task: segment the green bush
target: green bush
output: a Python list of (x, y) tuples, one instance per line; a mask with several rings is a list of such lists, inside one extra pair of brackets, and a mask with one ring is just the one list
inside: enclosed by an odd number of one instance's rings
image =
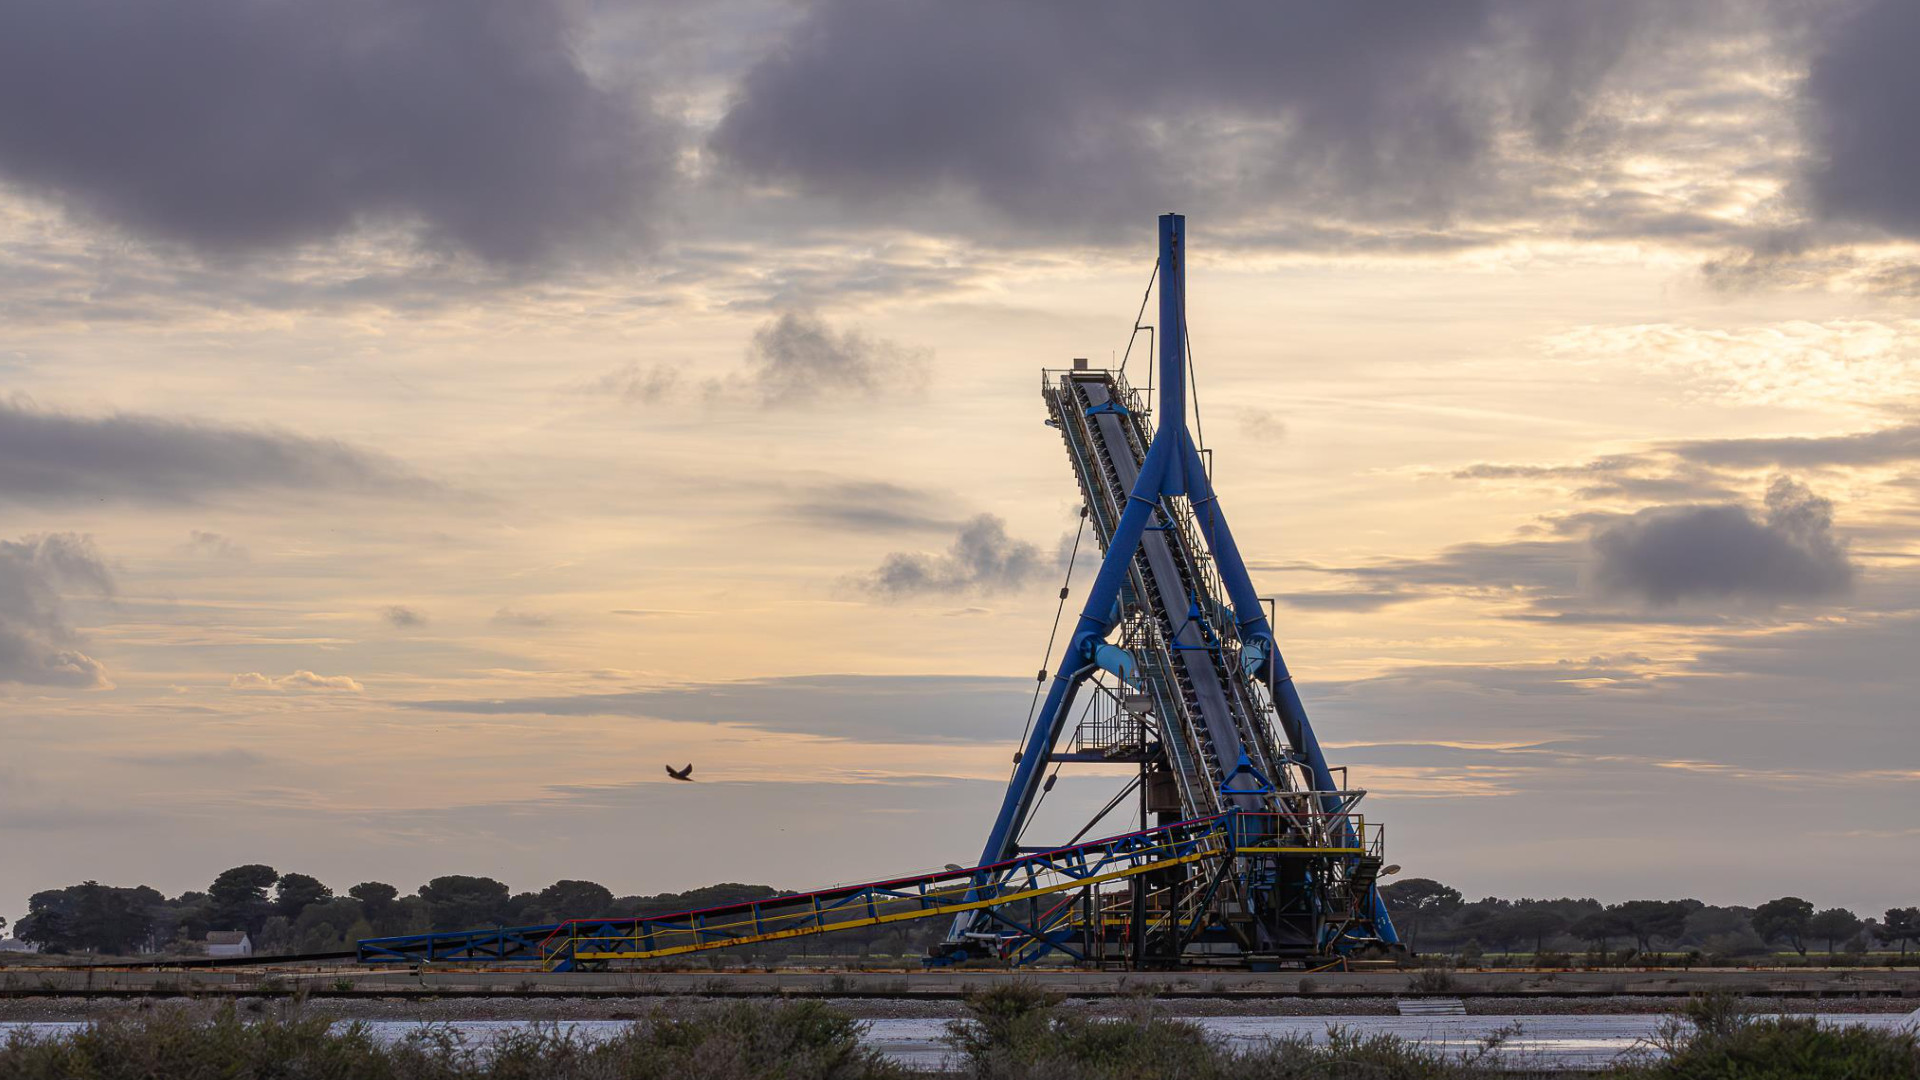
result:
[[(318, 1017), (254, 1018), (228, 1007), (207, 1019), (177, 1008), (100, 1021), (70, 1034), (40, 1038), (16, 1032), (0, 1047), (0, 1079), (15, 1080), (906, 1080), (911, 1074), (861, 1044), (862, 1024), (822, 1004), (738, 1002), (679, 1019), (658, 1015), (634, 1022), (608, 1040), (587, 1040), (553, 1024), (511, 1028), (483, 1047), (468, 1043), (452, 1028), (429, 1026), (400, 1042), (383, 1045), (359, 1024), (331, 1024)], [(968, 999), (969, 1020), (955, 1023), (949, 1037), (965, 1072), (978, 1080), (1486, 1080), (1514, 1078), (1493, 1055), (1511, 1031), (1494, 1034), (1476, 1050), (1454, 1055), (1388, 1035), (1332, 1027), (1325, 1042), (1291, 1036), (1237, 1052), (1192, 1023), (1155, 1015), (1150, 999), (1137, 1003), (1132, 1016), (1096, 1020), (1068, 1013), (1045, 991), (1015, 982)], [(1640, 1058), (1607, 1071), (1621, 1080), (1920, 1080), (1920, 1039), (1907, 1030), (1821, 1026), (1807, 1018), (1756, 1018), (1737, 997), (1713, 996), (1695, 1000)]]
[(1036, 989), (1013, 984), (977, 994), (968, 1001), (969, 1020), (954, 1024), (948, 1041), (960, 1052), (964, 1070), (977, 1080), (1363, 1080), (1450, 1080), (1497, 1075), (1480, 1069), (1480, 1063), (1505, 1038), (1503, 1034), (1470, 1054), (1455, 1056), (1386, 1034), (1365, 1035), (1335, 1026), (1323, 1045), (1301, 1036), (1274, 1039), (1247, 1051), (1235, 1051), (1194, 1023), (1155, 1015), (1146, 1001), (1132, 1017), (1092, 1019), (1062, 1014), (1056, 999)]
[(968, 1018), (950, 1026), (949, 1042), (959, 1053), (966, 1072), (982, 1080), (1100, 1080), (1139, 1077), (1179, 1077), (1183, 1080), (1206, 1080), (1219, 1075), (1226, 1056), (1216, 1041), (1194, 1024), (1153, 1016), (1150, 1011), (1124, 1019), (1091, 1019), (1060, 1014), (1057, 997), (1039, 988), (1014, 981), (971, 995), (967, 1002)]
[(1654, 1080), (1883, 1080), (1920, 1080), (1920, 1038), (1913, 1031), (1859, 1026), (1823, 1026), (1811, 1017), (1757, 1017), (1731, 995), (1707, 995), (1690, 1002), (1683, 1014), (1664, 1027), (1647, 1062), (1621, 1070), (1624, 1074)]
[(395, 1076), (385, 1051), (357, 1024), (332, 1030), (326, 1020), (244, 1021), (230, 1007), (206, 1022), (179, 1010), (165, 1010), (135, 1018), (118, 1018), (97, 1022), (64, 1037), (37, 1039), (16, 1030), (0, 1050), (0, 1075), (10, 1080), (142, 1080), (159, 1077), (176, 1078), (335, 1077), (374, 1080)]
[(1743, 1080), (1920, 1080), (1920, 1048), (1913, 1033), (1857, 1026), (1822, 1026), (1810, 1017), (1774, 1017), (1751, 1022), (1729, 1037), (1695, 1037), (1670, 1059), (1645, 1074), (1665, 1080), (1708, 1080), (1712, 1078), (1739, 1078)]
[(324, 1018), (245, 1019), (229, 1008), (206, 1020), (176, 1009), (101, 1021), (69, 1035), (39, 1039), (16, 1031), (0, 1049), (0, 1077), (12, 1080), (489, 1080), (900, 1080), (906, 1073), (860, 1042), (860, 1023), (814, 1002), (773, 1005), (738, 1004), (682, 1020), (659, 1017), (637, 1022), (610, 1040), (586, 1040), (550, 1024), (508, 1029), (484, 1047), (471, 1046), (449, 1028), (429, 1027), (398, 1043), (381, 1044), (360, 1024), (331, 1025)]
[(1445, 966), (1428, 966), (1417, 971), (1409, 978), (1408, 989), (1419, 992), (1440, 993), (1451, 992), (1457, 988), (1453, 969)]
[(1507, 1080), (1507, 1074), (1481, 1071), (1470, 1058), (1457, 1058), (1390, 1034), (1364, 1034), (1336, 1026), (1329, 1028), (1327, 1041), (1322, 1045), (1300, 1036), (1274, 1040), (1263, 1046), (1237, 1055), (1225, 1074), (1239, 1080), (1445, 1080), (1498, 1075)]
[(678, 1080), (683, 1077), (746, 1078), (780, 1078), (784, 1080), (878, 1080), (905, 1075), (902, 1070), (859, 1041), (863, 1026), (857, 1021), (816, 1001), (771, 1005), (741, 1002), (684, 1020), (654, 1019), (636, 1024), (619, 1037), (596, 1047), (596, 1052), (619, 1066), (613, 1075), (630, 1080)]

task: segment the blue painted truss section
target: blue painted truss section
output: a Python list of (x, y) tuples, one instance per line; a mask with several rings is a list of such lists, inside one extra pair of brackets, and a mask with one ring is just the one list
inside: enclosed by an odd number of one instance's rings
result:
[(1216, 815), (1012, 858), (991, 864), (794, 894), (691, 911), (627, 918), (576, 919), (554, 924), (374, 938), (357, 942), (360, 963), (514, 964), (561, 972), (618, 961), (645, 960), (972, 911), (983, 911), (997, 929), (981, 936), (1002, 954), (1030, 948), (1026, 961), (1053, 950), (1077, 960), (1086, 958), (1058, 933), (1060, 894), (1080, 893), (1089, 898), (1101, 884), (1193, 862), (1230, 860), (1237, 838), (1246, 835), (1227, 815)]

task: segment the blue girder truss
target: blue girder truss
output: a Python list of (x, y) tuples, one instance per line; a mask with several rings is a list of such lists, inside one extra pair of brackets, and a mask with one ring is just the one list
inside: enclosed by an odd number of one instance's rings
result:
[(994, 863), (694, 910), (640, 917), (578, 919), (552, 924), (364, 939), (358, 943), (360, 963), (516, 964), (561, 972), (612, 961), (653, 960), (689, 953), (982, 910), (1003, 930), (986, 935), (1000, 952), (1017, 940), (1078, 959), (1082, 954), (1028, 925), (1050, 915), (1053, 897), (1092, 889), (1154, 870), (1227, 857), (1240, 833), (1224, 815), (1171, 824), (1051, 850), (1028, 853)]

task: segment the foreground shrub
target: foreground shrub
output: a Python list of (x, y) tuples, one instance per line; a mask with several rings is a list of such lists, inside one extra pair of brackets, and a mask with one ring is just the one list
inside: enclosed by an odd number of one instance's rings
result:
[(966, 1000), (967, 1020), (949, 1025), (948, 1043), (957, 1051), (970, 1072), (977, 1076), (1013, 1075), (1016, 1068), (1028, 1068), (1050, 1048), (1059, 998), (1043, 989), (1021, 982), (1009, 982), (970, 994)]
[(1920, 1080), (1920, 1038), (1914, 1031), (1860, 1026), (1823, 1026), (1811, 1017), (1757, 1017), (1741, 1001), (1731, 995), (1707, 995), (1691, 1001), (1681, 1016), (1669, 1022), (1655, 1040), (1645, 1061), (1622, 1072), (1651, 1080), (1896, 1080)]
[(1324, 1044), (1299, 1036), (1270, 1040), (1254, 1048), (1238, 1052), (1191, 1022), (1154, 1015), (1150, 1002), (1142, 1002), (1131, 1017), (1094, 1019), (1062, 1014), (1056, 999), (1038, 990), (1010, 984), (975, 995), (968, 1000), (969, 1019), (952, 1025), (948, 1041), (959, 1053), (964, 1070), (977, 1080), (1459, 1080), (1497, 1075), (1507, 1080), (1521, 1074), (1491, 1071), (1482, 1066), (1512, 1032), (1500, 1032), (1467, 1054), (1454, 1055), (1387, 1034), (1368, 1035), (1333, 1026)]
[(660, 1017), (637, 1022), (609, 1040), (585, 1039), (552, 1024), (509, 1028), (483, 1047), (469, 1044), (450, 1028), (427, 1027), (399, 1042), (383, 1045), (361, 1024), (331, 1024), (323, 1018), (242, 1019), (230, 1008), (204, 1020), (178, 1010), (100, 1021), (70, 1035), (36, 1038), (16, 1031), (0, 1049), (0, 1080), (460, 1080), (900, 1080), (906, 1073), (860, 1042), (861, 1026), (853, 1019), (811, 1002), (780, 1005), (739, 1004), (683, 1020)]
[(1420, 992), (1441, 993), (1451, 992), (1457, 989), (1453, 968), (1442, 966), (1434, 966), (1420, 969), (1409, 978), (1409, 989)]
[[(628, 1025), (609, 1039), (584, 1038), (552, 1024), (511, 1027), (486, 1044), (471, 1044), (450, 1026), (427, 1026), (399, 1042), (382, 1043), (362, 1024), (331, 1024), (318, 1017), (246, 1017), (229, 1008), (205, 1019), (177, 1009), (104, 1020), (70, 1034), (39, 1038), (17, 1032), (0, 1046), (0, 1080), (907, 1080), (912, 1075), (861, 1044), (862, 1024), (822, 1004), (742, 1002), (677, 1019), (659, 1015)], [(1238, 1052), (1192, 1023), (1156, 1015), (1149, 1000), (1121, 1019), (1094, 1019), (1065, 1013), (1055, 996), (1015, 983), (970, 998), (968, 1020), (955, 1023), (948, 1037), (965, 1072), (978, 1080), (1480, 1080), (1593, 1075), (1542, 1069), (1497, 1055), (1513, 1031), (1498, 1032), (1467, 1053), (1449, 1053), (1388, 1035), (1331, 1027), (1324, 1043), (1293, 1036)], [(1619, 1080), (1920, 1080), (1920, 1040), (1910, 1031), (1862, 1027), (1822, 1028), (1809, 1018), (1756, 1018), (1734, 997), (1706, 997), (1691, 1004), (1639, 1058), (1605, 1071)]]
[[(770, 1005), (741, 1002), (685, 1020), (657, 1019), (636, 1024), (619, 1037), (595, 1047), (597, 1055), (618, 1067), (612, 1074), (628, 1080), (678, 1080), (683, 1077), (764, 1078), (783, 1080), (888, 1080), (906, 1073), (860, 1041), (863, 1024), (816, 1001)], [(487, 1080), (510, 1080), (495, 1072)]]

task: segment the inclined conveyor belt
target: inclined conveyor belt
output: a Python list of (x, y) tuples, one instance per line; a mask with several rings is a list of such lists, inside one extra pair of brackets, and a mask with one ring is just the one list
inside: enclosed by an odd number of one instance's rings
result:
[[(1266, 777), (1278, 777), (1256, 728), (1248, 722), (1245, 693), (1224, 660), (1218, 620), (1191, 614), (1220, 611), (1219, 601), (1203, 592), (1185, 533), (1157, 512), (1141, 543), (1134, 576), (1150, 615), (1159, 624), (1160, 638), (1171, 646), (1173, 688), (1181, 716), (1171, 720), (1190, 725), (1204, 756), (1208, 777), (1215, 790), (1233, 771), (1244, 753)], [(1088, 423), (1062, 426), (1071, 441), (1084, 437), (1090, 444), (1073, 453), (1076, 471), (1091, 468), (1097, 477), (1081, 476), (1083, 491), (1101, 497), (1110, 512), (1123, 505), (1137, 477), (1145, 451), (1133, 418), (1115, 399), (1105, 373), (1095, 377), (1071, 376), (1066, 381), (1073, 398), (1058, 404), (1079, 410)], [(1234, 808), (1250, 811), (1264, 809), (1259, 796), (1238, 793), (1229, 799)], [(1110, 528), (1102, 532), (1103, 549)]]

